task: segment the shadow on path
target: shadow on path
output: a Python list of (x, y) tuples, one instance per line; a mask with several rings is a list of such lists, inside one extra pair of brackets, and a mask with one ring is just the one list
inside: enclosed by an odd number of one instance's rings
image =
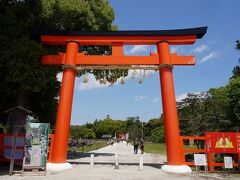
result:
[(68, 152), (67, 157), (68, 160), (83, 158), (90, 157), (92, 153), (93, 155), (94, 153), (94, 157), (104, 156), (107, 157), (115, 155), (112, 153), (97, 153), (93, 152), (89, 153), (85, 153), (77, 152), (75, 156), (74, 155), (72, 152)]
[[(143, 166), (147, 166), (155, 168), (160, 170), (161, 168), (164, 164), (154, 163), (144, 163)], [(84, 162), (70, 161), (72, 162), (68, 162), (74, 165), (89, 165), (90, 167), (90, 163), (88, 162)], [(119, 163), (119, 166), (139, 166), (139, 163), (121, 163), (123, 162)], [(114, 162), (95, 162), (94, 165), (110, 165), (114, 166)]]

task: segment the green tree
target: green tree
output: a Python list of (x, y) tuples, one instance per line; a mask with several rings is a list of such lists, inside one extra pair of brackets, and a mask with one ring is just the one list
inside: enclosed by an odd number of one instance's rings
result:
[(231, 122), (232, 130), (236, 131), (240, 131), (240, 77), (236, 77), (236, 78), (231, 79), (228, 86), (228, 94), (229, 102), (228, 115)]
[[(230, 79), (228, 86), (228, 95), (229, 103), (228, 116), (231, 122), (231, 124), (232, 130), (236, 131), (240, 131), (240, 125), (239, 127), (240, 121), (240, 83), (240, 66), (238, 65), (239, 66), (235, 66), (233, 70), (233, 75)], [(238, 39), (236, 42), (236, 49), (239, 50), (240, 50), (240, 42)], [(240, 64), (240, 59), (238, 61)]]
[(199, 95), (195, 94), (196, 95), (189, 95), (182, 101), (178, 103), (178, 112), (180, 123), (180, 129), (182, 135), (202, 135), (206, 132), (215, 131), (239, 131), (240, 115), (239, 117), (240, 108), (239, 104), (240, 104), (240, 77), (230, 78), (229, 84), (225, 86), (218, 88), (213, 88), (206, 92), (203, 97), (203, 93)]
[(93, 130), (86, 127), (86, 125), (81, 125), (83, 126), (74, 125), (76, 126), (71, 126), (70, 128), (70, 132), (71, 136), (75, 138), (76, 139), (82, 138), (85, 139), (91, 139), (96, 138), (96, 136)]
[[(240, 66), (238, 65), (239, 66), (235, 66), (233, 70), (233, 76), (230, 78), (240, 77)], [(236, 49), (239, 50), (240, 50), (240, 42), (238, 39), (236, 42)], [(240, 59), (238, 61), (240, 64)]]
[(158, 143), (163, 143), (165, 142), (164, 127), (162, 126), (160, 127), (158, 127), (154, 129), (151, 131), (151, 135), (149, 139), (151, 142)]
[(113, 136), (114, 134), (119, 132), (120, 133), (126, 133), (126, 123), (124, 121), (118, 120), (114, 120), (110, 118), (107, 118), (103, 120), (98, 122), (94, 125), (93, 129), (96, 134), (96, 135), (99, 139), (104, 134), (108, 134)]
[(163, 125), (163, 116), (159, 117), (161, 118), (155, 118), (151, 119), (146, 123), (144, 123), (144, 136), (145, 138), (149, 138), (151, 135), (152, 130), (158, 127), (164, 126)]
[(188, 94), (186, 98), (180, 102), (178, 102), (178, 113), (179, 117), (181, 134), (184, 135), (202, 135), (206, 132), (213, 131), (224, 131), (230, 124), (228, 117), (226, 116), (227, 108), (228, 108), (227, 89), (226, 87), (216, 89), (212, 89), (208, 92), (203, 92), (199, 94)]
[[(55, 98), (58, 96), (60, 83), (56, 79), (56, 75), (60, 69), (56, 67), (43, 66), (40, 62), (40, 58), (42, 54), (54, 53), (60, 51), (64, 47), (56, 47), (44, 46), (39, 43), (39, 37), (41, 30), (63, 30), (70, 31), (109, 30), (116, 28), (111, 25), (114, 18), (114, 13), (108, 2), (104, 0), (37, 0), (23, 0), (21, 1), (11, 0), (0, 1), (0, 90), (0, 113), (14, 105), (20, 105), (28, 108), (33, 111), (33, 116), (42, 122), (54, 122), (58, 100)], [(97, 49), (99, 52), (103, 49), (92, 47), (80, 47), (86, 49), (90, 52)]]
[(135, 116), (137, 117), (128, 117), (127, 120), (127, 130), (129, 133), (129, 138), (133, 140), (133, 139), (138, 138), (139, 140), (142, 136), (142, 122), (140, 120), (139, 116)]

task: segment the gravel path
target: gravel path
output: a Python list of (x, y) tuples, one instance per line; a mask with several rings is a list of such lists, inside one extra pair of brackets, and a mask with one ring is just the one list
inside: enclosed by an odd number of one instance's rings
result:
[[(121, 143), (116, 143), (112, 146), (110, 145), (101, 149), (88, 153), (83, 154), (79, 152), (76, 158), (69, 155), (68, 161), (73, 165), (72, 169), (65, 171), (56, 173), (48, 172), (47, 176), (40, 177), (32, 176), (28, 176), (22, 177), (17, 174), (13, 176), (4, 175), (0, 176), (0, 179), (19, 180), (23, 179), (32, 180), (39, 179), (58, 180), (74, 180), (78, 179), (87, 180), (128, 180), (126, 179), (133, 180), (172, 180), (173, 179), (180, 180), (211, 179), (230, 179), (235, 180), (240, 179), (240, 176), (236, 175), (232, 175), (222, 174), (223, 175), (215, 174), (203, 173), (181, 174), (176, 174), (166, 173), (160, 170), (161, 166), (166, 160), (165, 155), (145, 154), (133, 154), (133, 146), (124, 142), (123, 143), (119, 142)], [(119, 169), (115, 169), (114, 160), (115, 154), (118, 154), (119, 158)], [(143, 157), (144, 163), (143, 169), (141, 172), (139, 169), (139, 157)], [(90, 161), (90, 154), (94, 154), (94, 160), (95, 164), (92, 168), (89, 163)]]

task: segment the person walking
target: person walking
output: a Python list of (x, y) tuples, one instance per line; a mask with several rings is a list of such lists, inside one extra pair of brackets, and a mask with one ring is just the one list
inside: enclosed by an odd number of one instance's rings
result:
[(140, 140), (140, 144), (141, 154), (145, 153), (144, 152), (144, 140), (142, 139)]
[(134, 154), (138, 154), (138, 152), (139, 142), (137, 138), (136, 137), (133, 144), (134, 146)]
[(77, 143), (75, 143), (73, 147), (73, 156), (76, 157), (77, 155)]

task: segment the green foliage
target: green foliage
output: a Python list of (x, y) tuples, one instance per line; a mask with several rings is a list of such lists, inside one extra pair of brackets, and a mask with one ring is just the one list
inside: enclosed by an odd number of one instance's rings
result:
[(132, 141), (133, 140), (137, 138), (139, 139), (142, 138), (142, 122), (140, 120), (139, 116), (135, 116), (137, 117), (128, 117), (127, 120), (126, 125), (127, 123), (127, 130), (129, 133), (129, 137)]
[(182, 135), (193, 135), (197, 136), (202, 135), (206, 132), (215, 131), (223, 131), (227, 130), (230, 124), (229, 120), (226, 113), (227, 108), (228, 104), (228, 100), (226, 95), (227, 91), (227, 87), (223, 87), (218, 89), (211, 89), (207, 92), (198, 94), (188, 94), (187, 98), (178, 103), (178, 112), (180, 123), (180, 129)]
[(231, 121), (232, 127), (234, 131), (240, 131), (240, 77), (236, 77), (236, 78), (231, 79), (229, 84), (228, 87), (228, 91), (229, 105), (229, 109), (228, 114)]
[[(21, 1), (5, 0), (0, 2), (0, 90), (0, 113), (7, 109), (15, 104), (24, 106), (31, 110), (34, 114), (31, 114), (41, 122), (51, 122), (51, 125), (54, 125), (55, 118), (58, 100), (55, 98), (58, 96), (60, 84), (56, 79), (59, 68), (40, 65), (40, 58), (42, 54), (55, 53), (63, 49), (63, 47), (58, 47), (42, 46), (39, 42), (39, 32), (42, 30), (63, 30), (70, 31), (74, 30), (78, 31), (93, 30), (106, 30), (117, 29), (111, 25), (114, 18), (114, 14), (113, 10), (109, 5), (108, 1), (102, 0), (37, 0), (25, 0)], [(100, 53), (110, 49), (108, 47), (104, 48), (86, 47), (81, 47), (91, 53), (96, 50)]]
[(45, 0), (41, 0), (42, 11), (41, 15), (42, 19), (42, 27), (49, 29), (57, 30), (70, 30), (68, 31), (77, 30), (85, 31), (94, 30), (111, 30), (112, 28), (111, 24), (114, 19), (114, 11), (109, 5), (108, 1), (102, 0)]
[(95, 132), (91, 129), (87, 128), (84, 126), (71, 126), (70, 131), (71, 129), (71, 136), (77, 139), (81, 138), (86, 139), (92, 139), (96, 138)]
[(240, 50), (240, 41), (238, 39), (236, 42), (236, 49)]
[(163, 118), (162, 116), (159, 118), (155, 118), (151, 119), (146, 123), (144, 123), (144, 137), (147, 139), (151, 136), (152, 130), (158, 127), (164, 126), (163, 125)]
[(151, 142), (158, 143), (163, 143), (165, 142), (164, 127), (162, 126), (160, 127), (156, 127), (156, 128), (152, 130), (151, 135), (149, 139)]
[(150, 119), (148, 122), (148, 126), (152, 129), (154, 129), (155, 128), (163, 125), (163, 118), (161, 117), (159, 118)]
[[(233, 78), (240, 77), (240, 66), (235, 66), (233, 70), (233, 76), (230, 78)], [(240, 41), (238, 41), (240, 40), (236, 41), (236, 49), (239, 50), (240, 50)], [(239, 58), (239, 62), (240, 64), (240, 60)]]
[[(37, 23), (35, 22), (37, 9), (31, 9), (35, 3), (31, 4), (29, 0), (25, 2), (16, 2), (8, 3), (2, 6), (3, 10), (0, 19), (0, 47), (1, 45), (0, 54), (0, 88), (1, 104), (0, 113), (12, 106), (19, 105), (29, 108), (33, 111), (33, 116), (38, 117), (41, 121), (53, 122), (55, 118), (56, 113), (52, 114), (56, 108), (58, 102), (54, 99), (58, 94), (59, 83), (56, 79), (57, 68), (43, 67), (40, 62), (40, 57), (44, 50), (41, 44), (34, 38), (32, 33), (33, 29)], [(41, 109), (44, 109), (44, 114), (41, 114)], [(44, 119), (41, 119), (41, 115), (44, 115)], [(43, 94), (40, 99), (39, 94)]]
[(239, 131), (240, 129), (239, 125), (240, 123), (240, 77), (230, 78), (229, 84), (225, 86), (219, 88), (211, 89), (208, 92), (199, 94), (188, 94), (187, 98), (178, 103), (178, 112), (180, 123), (180, 129), (182, 135), (202, 135), (206, 132), (215, 131)]
[(164, 142), (164, 133), (163, 122), (162, 118), (157, 118), (149, 120), (147, 123), (143, 122), (140, 121), (139, 117), (128, 117), (127, 120), (114, 120), (109, 117), (111, 116), (107, 116), (107, 118), (103, 120), (95, 120), (94, 123), (88, 123), (84, 125), (78, 126), (71, 126), (70, 132), (72, 137), (77, 138), (88, 138), (83, 135), (88, 132), (85, 131), (90, 129), (94, 133), (96, 138), (100, 138), (105, 134), (111, 135), (114, 137), (115, 133), (129, 133), (129, 137), (132, 141), (136, 138), (141, 139), (142, 137), (142, 129), (143, 131), (144, 139), (149, 140), (155, 142)]
[(9, 127), (4, 124), (0, 123), (0, 133), (9, 133)]
[(93, 129), (96, 134), (96, 135), (99, 139), (103, 134), (108, 134), (114, 136), (115, 132), (118, 133), (126, 133), (126, 123), (125, 121), (117, 120), (112, 120), (111, 118), (107, 118), (103, 120), (98, 122), (94, 125)]

